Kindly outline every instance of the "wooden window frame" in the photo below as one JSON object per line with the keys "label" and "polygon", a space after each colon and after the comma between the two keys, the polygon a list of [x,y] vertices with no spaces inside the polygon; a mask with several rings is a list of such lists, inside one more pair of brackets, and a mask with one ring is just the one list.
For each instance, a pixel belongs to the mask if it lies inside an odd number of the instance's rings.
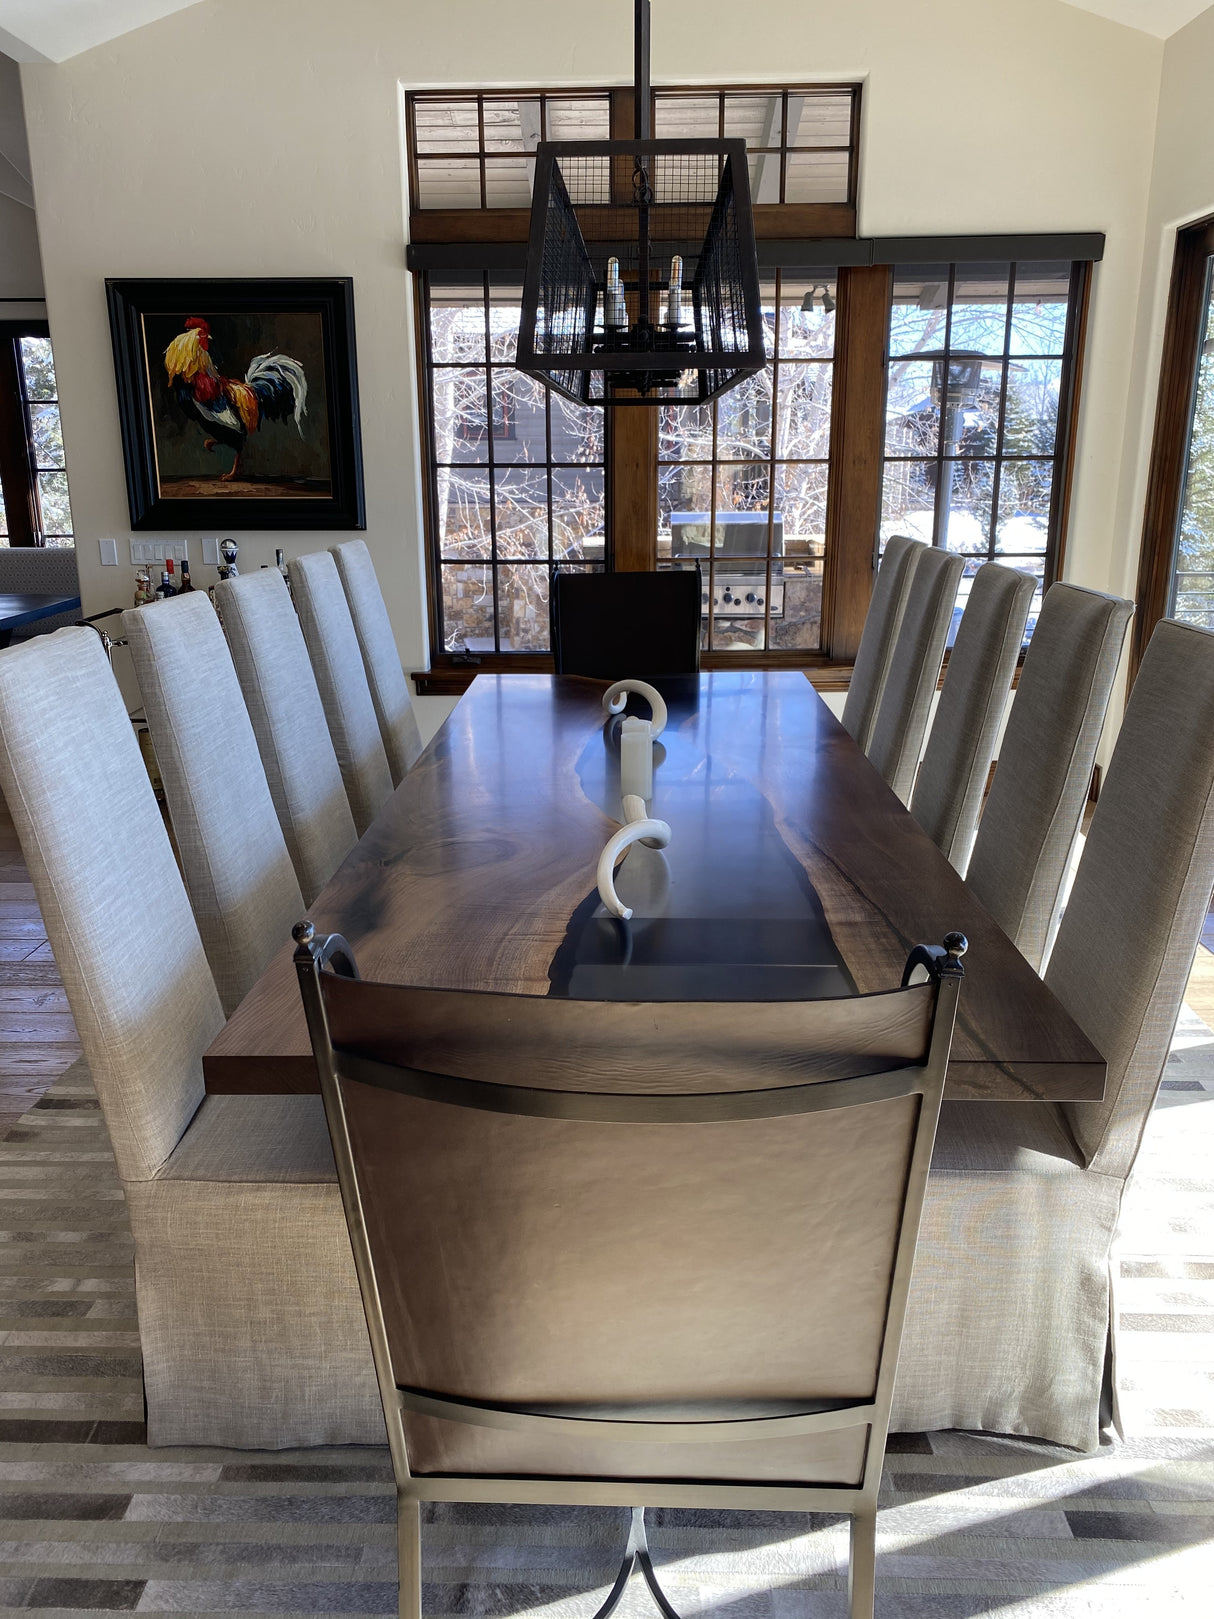
{"label": "wooden window frame", "polygon": [[10,548],[41,547],[44,543],[35,448],[30,415],[17,349],[18,341],[24,337],[49,338],[49,326],[46,320],[0,320],[0,484],[2,488]]}
{"label": "wooden window frame", "polygon": [[1130,645],[1128,695],[1156,624],[1167,614],[1196,386],[1199,348],[1204,324],[1207,259],[1214,254],[1214,214],[1177,230],[1157,391],[1157,400],[1136,592],[1136,610]]}

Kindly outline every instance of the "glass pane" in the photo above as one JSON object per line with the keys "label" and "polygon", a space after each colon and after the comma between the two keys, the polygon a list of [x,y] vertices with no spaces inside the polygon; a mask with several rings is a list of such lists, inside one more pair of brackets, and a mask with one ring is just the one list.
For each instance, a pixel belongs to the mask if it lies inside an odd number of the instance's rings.
{"label": "glass pane", "polygon": [[1010,269],[1008,264],[976,265],[957,266],[954,287],[950,350],[997,356],[1004,352],[1007,320],[1007,303]]}
{"label": "glass pane", "polygon": [[748,152],[748,168],[752,203],[780,203],[781,158],[778,152]]}
{"label": "glass pane", "polygon": [[1053,460],[1006,461],[1001,468],[996,544],[999,553],[1044,553],[1047,545],[1052,490]]}
{"label": "glass pane", "polygon": [[552,476],[553,555],[556,559],[602,563],[605,555],[605,523],[604,472],[598,468],[554,469]]}
{"label": "glass pane", "polygon": [[773,576],[770,645],[774,648],[817,649],[821,638],[822,560],[824,556],[828,469],[822,465],[781,464],[776,467],[776,476],[773,525],[784,555],[782,569]]}
{"label": "glass pane", "polygon": [[486,96],[484,103],[484,151],[489,152],[533,152],[539,143],[541,126],[540,98],[536,96],[522,99],[494,99]]}
{"label": "glass pane", "polygon": [[30,417],[36,464],[39,468],[63,467],[64,457],[59,409],[58,404],[34,405],[30,411]]}
{"label": "glass pane", "polygon": [[790,152],[785,157],[785,202],[790,203],[846,202],[848,198],[849,156],[847,150]]}
{"label": "glass pane", "polygon": [[711,466],[706,463],[687,463],[659,467],[659,512],[658,557],[664,561],[672,557],[692,557],[704,561],[708,553],[708,527],[712,493]]}
{"label": "glass pane", "polygon": [[418,159],[418,189],[417,206],[422,209],[439,208],[464,208],[479,209],[481,205],[480,182],[480,161],[476,159]]}
{"label": "glass pane", "polygon": [[939,526],[940,542],[950,550],[968,553],[988,553],[989,547],[995,461],[944,461],[941,470],[941,487],[939,496],[940,518]]}
{"label": "glass pane", "polygon": [[498,568],[498,604],[501,651],[546,651],[549,647],[549,590],[550,572],[546,563],[538,565],[505,565]]}
{"label": "glass pane", "polygon": [[655,138],[678,138],[698,136],[717,138],[720,132],[720,104],[718,95],[692,96],[665,95],[659,92],[656,97],[654,128]]}
{"label": "glass pane", "polygon": [[497,556],[505,558],[547,559],[549,552],[548,511],[548,478],[545,470],[521,468],[500,469],[495,474]]}
{"label": "glass pane", "polygon": [[[944,453],[965,456],[993,456],[997,450],[1000,401],[1003,373],[1002,363],[981,363],[968,359],[952,359],[947,367],[948,383],[944,432]],[[933,381],[938,386],[946,371],[942,364],[934,368]]]}
{"label": "glass pane", "polygon": [[554,463],[602,463],[604,459],[604,423],[605,413],[603,409],[578,405],[554,392],[550,395],[551,419],[551,456]]}
{"label": "glass pane", "polygon": [[1068,310],[1071,267],[1069,263],[1045,264],[1019,263],[1017,267],[1011,326],[1010,351],[1011,355],[1060,355],[1064,352]]}
{"label": "glass pane", "polygon": [[782,459],[826,459],[829,454],[833,365],[828,362],[784,363],[780,366],[777,399],[776,456]]}
{"label": "glass pane", "polygon": [[478,368],[434,368],[432,384],[435,458],[438,463],[488,461],[486,373]]}
{"label": "glass pane", "polygon": [[929,361],[891,362],[887,386],[885,450],[887,455],[923,455],[937,453],[940,425],[940,414],[933,396],[933,364]]}
{"label": "glass pane", "polygon": [[[756,547],[765,553],[767,546],[766,516],[769,506],[771,484],[770,469],[765,462],[718,467],[716,475],[716,513],[715,548],[720,553],[736,554],[740,546],[746,553]],[[762,513],[760,521],[732,522],[736,514]]]}
{"label": "glass pane", "polygon": [[1173,570],[1171,616],[1205,627],[1214,628],[1214,340],[1214,301],[1211,297],[1211,270],[1214,260],[1207,260],[1206,311],[1202,345],[1199,353],[1192,420],[1190,429]]}
{"label": "glass pane", "polygon": [[66,472],[43,472],[38,474],[38,489],[41,511],[43,532],[48,535],[72,535],[73,529]]}
{"label": "glass pane", "polygon": [[786,144],[791,147],[849,145],[851,136],[852,95],[850,91],[838,92],[806,93],[801,95],[788,94],[788,127]]}
{"label": "glass pane", "polygon": [[782,144],[783,129],[782,94],[725,95],[725,136],[732,138],[741,137],[746,139],[749,148],[779,148]]}
{"label": "glass pane", "polygon": [[520,156],[486,160],[486,206],[492,207],[530,208],[535,160]]}
{"label": "glass pane", "polygon": [[440,555],[444,560],[489,559],[492,554],[492,531],[489,475],[487,471],[439,468],[436,473]]}
{"label": "glass pane", "polygon": [[477,103],[475,98],[453,99],[416,98],[413,103],[416,151],[442,153],[457,152],[476,153],[480,145]]}
{"label": "glass pane", "polygon": [[535,379],[508,367],[495,367],[491,372],[493,456],[496,462],[544,462],[547,458],[547,429],[546,408],[548,390]]}
{"label": "glass pane", "polygon": [[546,98],[547,136],[548,141],[591,140],[609,139],[610,134],[610,107],[607,96]]}
{"label": "glass pane", "polygon": [[51,344],[47,337],[24,337],[19,340],[24,380],[27,398],[32,401],[56,400],[58,395]]}
{"label": "glass pane", "polygon": [[513,363],[516,353],[518,328],[520,319],[522,295],[522,284],[494,277],[490,284],[489,330],[490,358],[496,363]]}
{"label": "glass pane", "polygon": [[465,565],[442,567],[442,596],[443,642],[445,651],[493,652],[494,648],[492,570],[486,565]]}
{"label": "glass pane", "polygon": [[482,290],[479,285],[443,286],[432,282],[430,290],[430,311],[429,322],[432,357],[435,364],[454,363],[483,363],[485,355],[485,319]]}
{"label": "glass pane", "polygon": [[1009,455],[1052,455],[1056,445],[1062,362],[1058,360],[1021,360],[1012,362],[1010,368],[1004,432],[1004,454]]}
{"label": "glass pane", "polygon": [[3,495],[0,490],[0,544],[8,546],[8,535],[7,518],[3,500]]}
{"label": "glass pane", "polygon": [[820,279],[813,281],[783,278],[781,288],[779,350],[781,358],[833,358],[835,346],[836,285],[833,272],[822,271]]}
{"label": "glass pane", "polygon": [[717,400],[717,455],[719,460],[736,460],[766,457],[770,454],[772,419],[772,371],[766,368],[728,391]]}
{"label": "glass pane", "polygon": [[895,535],[905,535],[930,544],[933,537],[937,465],[934,461],[918,460],[892,460],[885,463],[883,482],[883,508],[880,534],[882,542]]}
{"label": "glass pane", "polygon": [[890,354],[894,356],[942,352],[947,332],[949,266],[933,265],[897,272],[894,285],[890,332]]}
{"label": "glass pane", "polygon": [[659,460],[704,461],[710,460],[712,455],[712,406],[659,406],[658,450]]}

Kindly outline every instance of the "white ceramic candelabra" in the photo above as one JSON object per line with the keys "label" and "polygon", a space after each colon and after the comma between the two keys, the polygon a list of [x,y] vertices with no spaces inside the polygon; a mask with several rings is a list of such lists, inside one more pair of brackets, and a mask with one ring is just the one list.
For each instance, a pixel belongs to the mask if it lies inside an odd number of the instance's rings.
{"label": "white ceramic candelabra", "polygon": [[646,682],[631,679],[615,682],[603,696],[603,710],[608,717],[623,713],[629,692],[635,692],[650,703],[651,719],[645,720],[631,716],[622,719],[620,730],[620,758],[623,823],[604,848],[597,867],[597,888],[604,907],[612,914],[627,921],[633,914],[615,892],[614,869],[631,845],[640,842],[651,848],[665,848],[671,840],[671,829],[667,822],[648,815],[647,802],[653,795],[653,745],[667,723],[667,708],[660,694]]}

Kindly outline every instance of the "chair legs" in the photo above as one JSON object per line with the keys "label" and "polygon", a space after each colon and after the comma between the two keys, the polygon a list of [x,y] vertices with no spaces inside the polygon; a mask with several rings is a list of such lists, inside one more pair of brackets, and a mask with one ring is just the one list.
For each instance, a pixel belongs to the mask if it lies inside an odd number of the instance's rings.
{"label": "chair legs", "polygon": [[422,1608],[421,1585],[420,1508],[416,1500],[407,1499],[397,1492],[398,1532],[399,1619],[421,1619]]}
{"label": "chair legs", "polygon": [[848,1575],[849,1619],[873,1619],[875,1592],[875,1551],[876,1511],[873,1507],[853,1513],[850,1522],[850,1551]]}

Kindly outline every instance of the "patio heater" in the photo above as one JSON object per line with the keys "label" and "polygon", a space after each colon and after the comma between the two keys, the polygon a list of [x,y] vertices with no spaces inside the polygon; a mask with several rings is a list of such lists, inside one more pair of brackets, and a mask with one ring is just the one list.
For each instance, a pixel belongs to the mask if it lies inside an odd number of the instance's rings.
{"label": "patio heater", "polygon": [[602,406],[700,404],[717,396],[764,368],[765,354],[750,186],[744,139],[653,139],[651,123],[649,2],[635,0],[635,135],[633,140],[539,143],[536,153],[532,208],[516,368],[578,403]]}

